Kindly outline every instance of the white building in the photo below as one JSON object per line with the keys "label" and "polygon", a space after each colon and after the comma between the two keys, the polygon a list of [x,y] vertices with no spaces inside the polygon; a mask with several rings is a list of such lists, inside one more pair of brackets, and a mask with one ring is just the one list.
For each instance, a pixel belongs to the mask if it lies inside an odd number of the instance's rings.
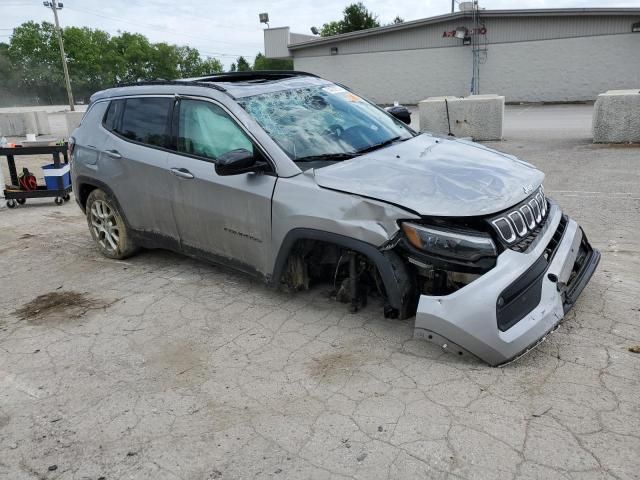
{"label": "white building", "polygon": [[378,103],[391,103],[395,100],[405,103],[415,103],[430,96],[451,95],[461,96],[470,94],[473,75],[473,58],[475,49],[479,72],[476,76],[480,93],[497,93],[505,96],[507,102],[560,102],[593,100],[601,92],[614,89],[640,89],[640,8],[588,8],[582,9],[508,10],[478,10],[476,19],[472,10],[465,11],[329,37],[321,37],[292,33],[289,27],[271,28],[264,31],[266,57],[294,59],[294,69],[313,73],[348,86]]}

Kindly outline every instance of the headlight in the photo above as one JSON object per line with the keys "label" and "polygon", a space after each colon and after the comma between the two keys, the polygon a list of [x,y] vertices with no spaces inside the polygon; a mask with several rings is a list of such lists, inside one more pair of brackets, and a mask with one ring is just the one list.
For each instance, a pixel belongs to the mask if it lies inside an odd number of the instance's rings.
{"label": "headlight", "polygon": [[483,257],[495,257],[497,253],[495,245],[491,238],[487,235],[479,234],[475,235],[460,233],[453,231],[443,230],[407,222],[400,224],[409,242],[416,248],[430,254],[460,260],[473,262]]}

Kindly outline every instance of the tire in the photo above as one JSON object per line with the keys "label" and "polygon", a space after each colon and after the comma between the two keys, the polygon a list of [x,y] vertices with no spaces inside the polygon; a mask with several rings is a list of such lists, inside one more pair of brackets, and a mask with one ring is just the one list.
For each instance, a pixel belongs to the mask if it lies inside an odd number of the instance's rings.
{"label": "tire", "polygon": [[26,199],[22,198],[18,198],[20,199],[16,199],[17,203],[21,205],[24,205],[26,203]]}
{"label": "tire", "polygon": [[17,207],[17,202],[13,199],[11,199],[6,201],[6,204],[8,208],[12,209]]}
{"label": "tire", "polygon": [[70,195],[68,194],[64,194],[66,195],[62,195],[64,196],[62,197],[65,202],[66,202],[70,200]]}
{"label": "tire", "polygon": [[54,201],[56,205],[61,206],[64,202],[62,198],[63,197],[55,197]]}
{"label": "tire", "polygon": [[99,189],[95,189],[90,194],[86,203],[86,212],[88,225],[91,235],[100,251],[105,257],[113,259],[124,259],[134,254],[138,249],[132,240],[127,226],[121,213],[118,209],[114,201],[103,191]]}

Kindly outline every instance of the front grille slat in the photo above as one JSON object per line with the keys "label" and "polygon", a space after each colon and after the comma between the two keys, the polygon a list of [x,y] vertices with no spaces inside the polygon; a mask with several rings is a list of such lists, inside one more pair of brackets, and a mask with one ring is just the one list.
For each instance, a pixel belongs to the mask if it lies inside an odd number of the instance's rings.
{"label": "front grille slat", "polygon": [[508,210],[496,216],[489,219],[491,224],[498,235],[502,242],[507,248],[520,252],[525,252],[540,232],[547,219],[548,210],[547,203],[543,188],[540,186],[536,192],[519,204]]}

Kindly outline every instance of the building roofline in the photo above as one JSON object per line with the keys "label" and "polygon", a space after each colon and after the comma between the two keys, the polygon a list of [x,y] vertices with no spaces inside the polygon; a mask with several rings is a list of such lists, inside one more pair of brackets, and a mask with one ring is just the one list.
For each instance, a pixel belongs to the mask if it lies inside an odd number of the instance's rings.
{"label": "building roofline", "polygon": [[[289,44],[288,49],[294,50],[346,40],[381,34],[389,32],[396,31],[458,19],[471,17],[472,11],[460,11],[447,14],[378,27],[326,37],[321,37],[307,41]],[[543,17],[566,16],[590,16],[605,15],[609,16],[632,15],[640,15],[640,8],[561,8],[557,9],[522,9],[500,10],[478,10],[479,17]]]}

